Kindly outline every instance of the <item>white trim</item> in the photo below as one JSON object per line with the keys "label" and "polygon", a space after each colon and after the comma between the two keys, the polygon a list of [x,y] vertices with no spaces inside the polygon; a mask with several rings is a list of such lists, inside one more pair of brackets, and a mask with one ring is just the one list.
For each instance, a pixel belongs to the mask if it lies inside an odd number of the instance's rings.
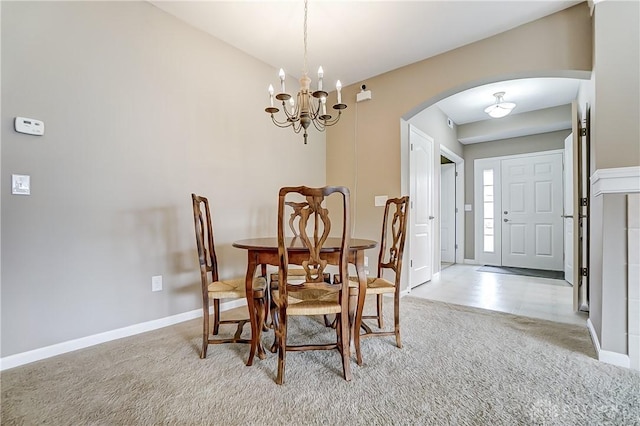
{"label": "white trim", "polygon": [[[121,328],[60,343],[5,357],[0,359],[0,371],[16,367],[33,362],[92,346],[158,329],[201,317],[202,317],[202,308],[190,311]],[[245,305],[247,300],[240,299],[221,303],[221,312]]]}
{"label": "white trim", "polygon": [[587,321],[587,327],[588,329],[597,354],[598,360],[602,362],[626,368],[631,368],[630,359],[628,355],[601,349],[601,348],[595,329],[592,323],[590,317]]}
{"label": "white trim", "polygon": [[591,177],[590,182],[591,180],[592,195],[595,196],[608,193],[633,193],[640,192],[640,166],[627,167],[602,169],[596,170]]}
{"label": "white trim", "polygon": [[626,368],[630,368],[630,359],[628,355],[610,351],[602,350],[599,353],[599,361],[610,364]]}
{"label": "white trim", "polygon": [[479,265],[479,262],[475,259],[467,259],[465,258],[463,262],[465,264],[475,265]]}
{"label": "white trim", "polygon": [[600,349],[601,351],[599,340],[597,334],[593,325],[590,318],[588,318],[587,321],[587,327],[589,331],[590,335],[591,338],[594,345],[594,349],[595,349],[598,356],[599,358]]}
{"label": "white trim", "polygon": [[[465,249],[465,229],[464,224],[465,220],[464,203],[465,183],[464,176],[464,170],[465,166],[464,159],[456,154],[444,145],[439,144],[440,150],[440,155],[443,155],[455,163],[455,170],[456,174],[455,179],[455,189],[456,193],[455,206],[457,210],[455,217],[456,234],[455,241],[457,248],[455,251],[455,263],[462,263]],[[440,234],[440,230],[436,231]],[[440,198],[443,196],[440,193]]]}

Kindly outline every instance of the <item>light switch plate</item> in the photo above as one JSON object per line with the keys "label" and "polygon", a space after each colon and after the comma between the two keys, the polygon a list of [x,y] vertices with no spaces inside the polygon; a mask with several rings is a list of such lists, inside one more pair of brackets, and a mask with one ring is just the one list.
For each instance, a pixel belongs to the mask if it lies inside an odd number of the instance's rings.
{"label": "light switch plate", "polygon": [[12,194],[17,195],[30,195],[30,175],[20,175],[12,174]]}
{"label": "light switch plate", "polygon": [[160,276],[153,276],[152,279],[152,291],[154,292],[158,291],[162,291],[162,275],[158,275]]}
{"label": "light switch plate", "polygon": [[464,211],[471,212],[472,210],[472,205],[470,204],[465,204],[464,207]]}
{"label": "light switch plate", "polygon": [[381,196],[375,196],[374,201],[374,206],[385,206],[388,196],[384,195],[379,195]]}

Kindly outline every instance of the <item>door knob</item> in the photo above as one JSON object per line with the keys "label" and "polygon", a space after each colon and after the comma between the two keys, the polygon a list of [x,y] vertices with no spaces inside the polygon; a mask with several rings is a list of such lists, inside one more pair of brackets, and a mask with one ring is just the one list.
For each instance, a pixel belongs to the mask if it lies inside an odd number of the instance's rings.
{"label": "door knob", "polygon": [[436,217],[432,216],[427,217],[430,219],[428,220],[431,220],[436,219],[434,218]]}
{"label": "door knob", "polygon": [[504,211],[504,214],[508,214],[508,211]]}
{"label": "door knob", "polygon": [[561,215],[562,218],[573,218],[573,215]]}
{"label": "door knob", "polygon": [[508,222],[509,220],[510,219],[505,219],[507,218],[503,219],[504,222]]}

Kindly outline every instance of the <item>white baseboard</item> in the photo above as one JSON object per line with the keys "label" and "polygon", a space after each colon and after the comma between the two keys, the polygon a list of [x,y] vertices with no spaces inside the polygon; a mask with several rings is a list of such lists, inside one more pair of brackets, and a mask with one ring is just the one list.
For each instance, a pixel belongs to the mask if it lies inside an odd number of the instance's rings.
{"label": "white baseboard", "polygon": [[587,319],[587,327],[589,331],[599,361],[618,366],[627,368],[631,367],[630,359],[628,355],[610,351],[604,350],[601,348],[597,334],[590,319]]}
{"label": "white baseboard", "polygon": [[[103,343],[138,334],[173,325],[182,322],[202,317],[202,309],[194,310],[171,316],[133,325],[85,337],[64,342],[9,356],[0,358],[0,371],[16,367],[33,362]],[[221,303],[221,311],[224,311],[246,305],[246,301],[241,299]]]}
{"label": "white baseboard", "polygon": [[474,259],[464,259],[464,264],[476,265],[480,264]]}

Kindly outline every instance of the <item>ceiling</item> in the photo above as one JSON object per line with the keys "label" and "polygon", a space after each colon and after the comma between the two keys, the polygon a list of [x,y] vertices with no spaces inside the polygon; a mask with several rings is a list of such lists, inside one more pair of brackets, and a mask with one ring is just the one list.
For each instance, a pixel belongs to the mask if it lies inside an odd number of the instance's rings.
{"label": "ceiling", "polygon": [[[363,83],[369,78],[491,36],[554,13],[582,2],[578,0],[517,0],[379,1],[349,1],[309,0],[307,35],[308,43],[308,67],[310,76],[314,79],[319,65],[323,65],[325,82],[331,87],[339,78],[344,86]],[[304,62],[303,35],[304,5],[302,0],[222,1],[184,1],[149,1],[155,6],[216,37],[277,69],[282,68],[292,77],[299,78],[302,73]],[[483,109],[494,102],[493,92],[506,91],[505,101],[517,103],[513,115],[569,103],[576,98],[579,82],[573,79],[545,79],[514,80],[477,87],[454,95],[437,103],[438,107],[458,125],[488,119]],[[273,84],[278,81],[275,72]]]}

